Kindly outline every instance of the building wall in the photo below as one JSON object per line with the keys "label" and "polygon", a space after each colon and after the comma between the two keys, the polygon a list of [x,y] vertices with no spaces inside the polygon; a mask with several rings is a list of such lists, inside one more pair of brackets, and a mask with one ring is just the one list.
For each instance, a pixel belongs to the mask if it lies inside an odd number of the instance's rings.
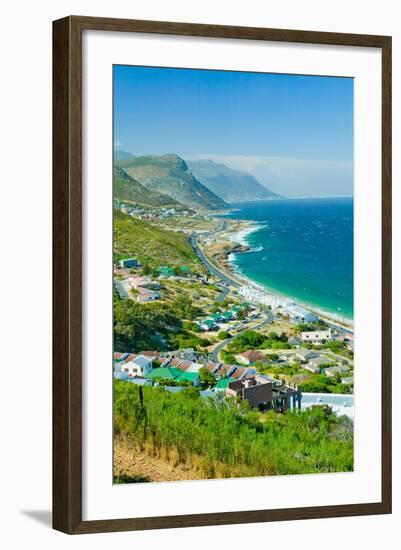
{"label": "building wall", "polygon": [[252,407],[256,407],[261,404],[265,403],[272,400],[272,384],[270,383],[263,384],[252,386],[243,389],[243,398],[249,402]]}

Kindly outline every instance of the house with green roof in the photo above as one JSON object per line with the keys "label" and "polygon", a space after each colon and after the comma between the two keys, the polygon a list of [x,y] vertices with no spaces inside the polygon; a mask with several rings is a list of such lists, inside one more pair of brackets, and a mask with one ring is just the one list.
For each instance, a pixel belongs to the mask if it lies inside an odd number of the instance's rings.
{"label": "house with green roof", "polygon": [[222,315],[225,321],[229,321],[235,319],[237,314],[236,313],[235,311],[229,310],[230,311],[223,312]]}
{"label": "house with green roof", "polygon": [[190,383],[195,386],[199,386],[200,384],[200,378],[198,373],[196,372],[187,372],[185,371],[180,373],[176,379],[177,382],[185,381]]}
{"label": "house with green roof", "polygon": [[158,273],[162,276],[169,277],[174,276],[174,269],[170,267],[166,266],[162,266],[157,269]]}
{"label": "house with green roof", "polygon": [[184,275],[190,275],[191,273],[191,268],[187,266],[180,266],[179,269]]}
{"label": "house with green roof", "polygon": [[180,370],[174,367],[159,367],[154,369],[149,373],[148,377],[152,379],[174,380],[181,374]]}
{"label": "house with green roof", "polygon": [[197,387],[200,383],[200,378],[197,372],[193,373],[182,371],[176,367],[159,367],[152,370],[148,377],[153,380],[168,380],[176,382],[179,384],[181,382],[188,382]]}
{"label": "house with green roof", "polygon": [[214,320],[212,319],[206,319],[204,320],[199,322],[199,328],[204,331],[212,331],[218,328],[218,326]]}
{"label": "house with green roof", "polygon": [[227,389],[230,382],[235,381],[235,379],[233,378],[220,378],[214,388],[215,391],[224,391]]}
{"label": "house with green roof", "polygon": [[209,318],[216,322],[219,322],[224,320],[224,317],[222,313],[220,312],[215,312],[210,315]]}

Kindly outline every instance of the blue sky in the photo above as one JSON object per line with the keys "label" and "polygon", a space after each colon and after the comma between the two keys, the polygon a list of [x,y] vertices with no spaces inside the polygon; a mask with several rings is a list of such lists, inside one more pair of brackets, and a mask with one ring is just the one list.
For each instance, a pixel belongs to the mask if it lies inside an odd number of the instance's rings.
{"label": "blue sky", "polygon": [[342,78],[199,70],[114,66],[114,117],[115,147],[137,155],[175,153],[185,158],[211,158],[225,162],[234,168],[250,171],[265,185],[288,196],[352,195],[353,175],[353,79]]}

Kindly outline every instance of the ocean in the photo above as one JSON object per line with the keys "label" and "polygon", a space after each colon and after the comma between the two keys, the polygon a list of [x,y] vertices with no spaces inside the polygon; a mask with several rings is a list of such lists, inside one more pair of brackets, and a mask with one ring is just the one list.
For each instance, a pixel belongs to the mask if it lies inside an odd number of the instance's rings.
{"label": "ocean", "polygon": [[232,255],[232,264],[242,275],[274,292],[292,298],[300,303],[318,308],[348,319],[353,319],[353,198],[320,198],[318,199],[287,199],[233,204],[234,211],[225,216],[234,219],[255,221],[256,225],[254,230],[243,235],[243,241],[251,247],[251,252]]}

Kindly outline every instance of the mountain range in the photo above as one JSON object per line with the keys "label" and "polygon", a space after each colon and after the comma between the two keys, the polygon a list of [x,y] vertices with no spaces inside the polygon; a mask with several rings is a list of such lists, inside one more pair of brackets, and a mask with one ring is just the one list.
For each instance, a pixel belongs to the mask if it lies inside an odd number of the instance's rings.
{"label": "mountain range", "polygon": [[134,155],[128,152],[121,150],[116,149],[115,151],[114,149],[114,162],[123,160],[127,160],[135,157],[134,156]]}
{"label": "mountain range", "polygon": [[146,188],[133,178],[126,172],[118,166],[114,166],[113,181],[114,187],[113,192],[116,199],[127,202],[135,203],[149,207],[182,207],[182,205],[177,201],[168,196]]}
{"label": "mountain range", "polygon": [[137,156],[117,149],[114,153],[114,196],[118,199],[150,206],[161,206],[202,210],[219,210],[229,208],[229,203],[254,200],[264,200],[280,197],[259,183],[255,177],[245,172],[232,169],[221,163],[216,163],[210,159],[186,161],[176,154]]}
{"label": "mountain range", "polygon": [[242,171],[233,169],[221,163],[217,163],[209,159],[187,161],[188,167],[197,179],[210,190],[223,199],[228,202],[235,202],[259,200],[265,200],[280,197],[278,195],[262,185],[254,176]]}
{"label": "mountain range", "polygon": [[148,190],[167,196],[187,207],[204,210],[220,209],[224,209],[228,207],[227,203],[211,191],[195,178],[193,174],[189,171],[186,162],[174,153],[160,156],[141,156],[115,161],[115,165]]}

